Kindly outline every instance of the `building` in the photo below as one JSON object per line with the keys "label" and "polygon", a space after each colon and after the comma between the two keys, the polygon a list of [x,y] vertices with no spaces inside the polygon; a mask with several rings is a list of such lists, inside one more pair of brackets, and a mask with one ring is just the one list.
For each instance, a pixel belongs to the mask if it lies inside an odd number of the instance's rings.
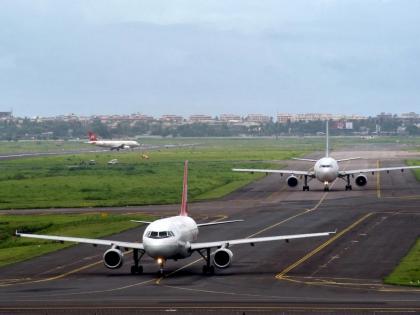
{"label": "building", "polygon": [[414,112],[411,112],[407,113],[402,113],[400,116],[401,119],[408,120],[415,120],[420,118],[420,115],[419,115]]}
{"label": "building", "polygon": [[135,113],[137,114],[132,114],[130,115],[130,119],[134,121],[149,122],[153,121],[156,119],[152,116],[151,116],[139,113]]}
{"label": "building", "polygon": [[292,114],[282,113],[277,115],[277,122],[282,123],[302,121],[302,122],[317,121],[321,121],[330,120],[334,121],[351,120],[362,120],[367,118],[365,116],[357,115],[339,115],[335,114],[315,113],[308,113]]}
{"label": "building", "polygon": [[13,119],[12,111],[3,111],[5,112],[0,112],[0,120],[8,120]]}
{"label": "building", "polygon": [[271,121],[272,119],[272,117],[266,115],[260,114],[249,114],[246,118],[245,120],[248,122],[259,123],[267,123]]}
{"label": "building", "polygon": [[242,117],[240,115],[232,114],[221,114],[219,118],[219,120],[223,122],[234,123],[238,123],[242,122]]}
{"label": "building", "polygon": [[377,118],[381,120],[389,120],[393,118],[393,114],[392,113],[388,113],[382,112],[381,113],[377,115]]}
{"label": "building", "polygon": [[163,122],[178,123],[182,123],[184,119],[182,116],[176,115],[166,114],[168,115],[162,115],[159,120]]}
{"label": "building", "polygon": [[295,121],[296,115],[284,113],[278,113],[277,116],[277,122],[279,123],[286,124],[286,123]]}
{"label": "building", "polygon": [[191,115],[189,118],[189,122],[194,123],[205,123],[214,122],[215,120],[212,116],[208,115],[204,115],[198,114],[200,115]]}

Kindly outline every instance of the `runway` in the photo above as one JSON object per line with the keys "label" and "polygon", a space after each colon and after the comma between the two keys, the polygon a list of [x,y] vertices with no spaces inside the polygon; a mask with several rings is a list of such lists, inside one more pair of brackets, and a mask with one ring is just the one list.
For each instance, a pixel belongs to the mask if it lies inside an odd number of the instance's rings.
{"label": "runway", "polygon": [[[167,261],[165,277],[158,276],[158,265],[149,258],[143,258],[144,274],[134,276],[130,274],[131,256],[127,253],[124,267],[114,271],[105,268],[100,260],[106,248],[79,245],[0,269],[0,313],[81,314],[153,313],[162,312],[236,313],[241,314],[292,312],[338,313],[349,312],[361,313],[380,312],[420,312],[420,287],[397,287],[383,284],[382,279],[389,274],[414,243],[420,232],[420,186],[411,172],[396,172],[368,175],[368,185],[362,188],[353,185],[353,191],[344,191],[345,182],[337,179],[330,192],[324,192],[320,183],[312,180],[309,192],[301,192],[301,183],[295,190],[285,185],[285,177],[270,175],[239,190],[220,200],[190,204],[190,214],[201,222],[218,219],[245,219],[242,223],[201,228],[199,241],[206,241],[263,236],[331,231],[338,230],[331,237],[261,244],[230,247],[234,254],[232,267],[224,270],[217,270],[215,276],[202,276],[201,271],[203,263],[198,253],[186,260]],[[372,151],[336,152],[332,155],[337,158],[351,155],[361,156],[366,159],[341,163],[343,169],[401,165],[411,152]],[[102,211],[131,212],[145,212],[160,215],[176,215],[179,205],[106,209]],[[112,236],[122,240],[140,240],[144,226]],[[33,210],[26,213],[92,211],[92,209]],[[311,164],[294,161],[289,164],[289,168],[308,169]]]}

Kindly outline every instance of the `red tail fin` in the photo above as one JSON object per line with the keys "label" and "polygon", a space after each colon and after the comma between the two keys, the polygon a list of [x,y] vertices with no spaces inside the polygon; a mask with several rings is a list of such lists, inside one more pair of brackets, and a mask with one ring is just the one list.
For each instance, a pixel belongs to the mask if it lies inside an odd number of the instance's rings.
{"label": "red tail fin", "polygon": [[182,200],[180,212],[179,216],[188,216],[188,204],[187,200],[188,194],[188,161],[187,159],[184,163],[184,170],[183,185]]}
{"label": "red tail fin", "polygon": [[97,139],[96,134],[90,131],[88,133],[89,140],[92,141],[97,141]]}

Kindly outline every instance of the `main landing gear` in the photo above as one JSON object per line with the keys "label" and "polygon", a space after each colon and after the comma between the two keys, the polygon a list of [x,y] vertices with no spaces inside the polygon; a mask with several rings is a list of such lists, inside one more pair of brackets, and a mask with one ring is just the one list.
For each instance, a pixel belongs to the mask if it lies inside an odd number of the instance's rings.
{"label": "main landing gear", "polygon": [[350,175],[346,175],[347,186],[346,184],[345,189],[347,192],[348,190],[352,190],[352,185],[350,183]]}
{"label": "main landing gear", "polygon": [[140,260],[144,254],[144,251],[142,251],[140,257],[139,254],[139,249],[133,249],[133,255],[134,265],[131,266],[131,274],[142,274],[143,272],[143,266],[142,266],[139,264]]}
{"label": "main landing gear", "polygon": [[308,181],[308,177],[306,174],[304,177],[304,182],[303,191],[309,191]]}
{"label": "main landing gear", "polygon": [[206,274],[213,275],[215,271],[215,269],[213,265],[211,265],[210,256],[210,248],[207,248],[206,251],[206,255],[205,255],[200,251],[197,252],[202,256],[206,263],[203,267],[202,270],[203,274]]}

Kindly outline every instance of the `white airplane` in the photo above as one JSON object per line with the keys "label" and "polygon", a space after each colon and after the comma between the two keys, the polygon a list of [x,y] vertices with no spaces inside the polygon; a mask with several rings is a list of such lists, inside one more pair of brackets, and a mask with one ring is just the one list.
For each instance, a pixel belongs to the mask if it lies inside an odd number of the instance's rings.
{"label": "white airplane", "polygon": [[347,183],[345,187],[346,190],[352,190],[352,186],[350,182],[350,177],[355,178],[355,184],[358,186],[365,186],[367,183],[367,178],[365,173],[370,173],[381,172],[385,171],[389,174],[389,171],[398,170],[402,172],[406,169],[419,169],[420,166],[402,166],[396,167],[374,168],[351,170],[340,170],[339,166],[339,162],[361,159],[360,157],[346,158],[337,160],[329,156],[329,135],[328,120],[326,123],[326,150],[325,157],[318,160],[310,159],[305,159],[293,158],[296,160],[314,162],[313,171],[286,170],[266,169],[232,169],[233,171],[242,172],[259,172],[268,174],[269,173],[278,173],[282,176],[284,174],[288,174],[289,176],[286,181],[289,187],[296,187],[299,181],[297,177],[304,178],[303,191],[309,191],[308,180],[316,179],[324,184],[324,190],[328,191],[331,184],[338,178],[344,179]]}
{"label": "white airplane", "polygon": [[87,143],[101,147],[109,148],[112,150],[110,151],[115,150],[119,151],[121,149],[131,149],[129,148],[139,147],[140,145],[137,141],[129,140],[98,140],[96,134],[90,131],[88,132],[89,140]]}
{"label": "white airplane", "polygon": [[[203,273],[213,274],[215,266],[222,269],[229,267],[232,261],[233,253],[229,248],[234,245],[247,244],[254,246],[255,243],[284,240],[287,242],[291,239],[305,238],[327,236],[336,232],[331,232],[304,234],[249,238],[208,242],[196,242],[198,235],[198,228],[203,227],[242,221],[242,220],[221,221],[197,224],[192,218],[188,216],[187,199],[187,183],[188,161],[185,161],[182,200],[181,208],[179,215],[157,220],[152,222],[142,221],[133,221],[135,222],[148,224],[143,234],[143,242],[127,242],[111,240],[58,236],[27,234],[16,232],[16,236],[31,238],[51,240],[62,242],[67,241],[71,242],[91,244],[95,246],[100,245],[109,246],[110,248],[106,250],[103,256],[104,265],[108,268],[113,269],[120,268],[123,264],[123,249],[133,249],[133,254],[134,264],[131,268],[131,274],[142,274],[143,268],[139,263],[143,255],[146,254],[156,260],[160,267],[160,273],[163,274],[163,267],[166,260],[171,259],[177,260],[189,257],[195,252],[199,253],[207,263],[203,266]],[[210,256],[212,247],[217,249],[214,253],[213,260],[214,266],[211,263]]]}

